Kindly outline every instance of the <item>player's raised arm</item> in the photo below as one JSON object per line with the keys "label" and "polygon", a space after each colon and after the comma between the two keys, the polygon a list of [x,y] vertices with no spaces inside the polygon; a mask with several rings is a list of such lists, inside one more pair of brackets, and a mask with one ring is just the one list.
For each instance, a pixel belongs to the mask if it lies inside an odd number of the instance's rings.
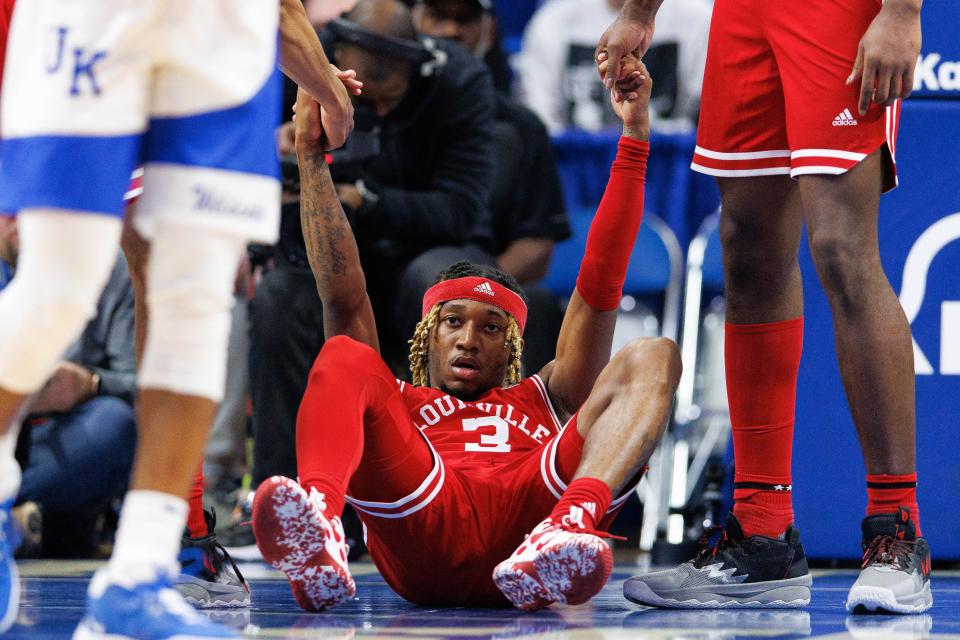
{"label": "player's raised arm", "polygon": [[612,101],[614,109],[624,122],[623,133],[605,192],[589,231],[586,249],[575,289],[565,314],[556,350],[556,359],[540,373],[546,383],[552,399],[564,418],[573,414],[589,395],[597,378],[610,359],[614,329],[629,259],[639,231],[643,209],[646,163],[649,150],[649,123],[648,108],[652,83],[647,70],[635,56],[629,55],[624,60],[628,72],[620,87],[625,99],[621,102]]}
{"label": "player's raised arm", "polygon": [[336,192],[326,162],[322,135],[315,137],[321,118],[319,104],[301,88],[297,96],[295,124],[295,146],[300,172],[301,196],[301,222],[307,254],[323,306],[324,333],[327,338],[337,335],[346,335],[378,350],[378,340],[372,307],[366,291],[366,284],[355,239]]}
{"label": "player's raised arm", "polygon": [[323,107],[322,122],[326,136],[326,148],[331,149],[342,146],[353,127],[353,107],[349,93],[359,91],[363,85],[352,78],[348,81],[330,64],[317,35],[307,16],[301,0],[280,0],[280,29],[281,65],[284,72],[301,87],[314,97]]}

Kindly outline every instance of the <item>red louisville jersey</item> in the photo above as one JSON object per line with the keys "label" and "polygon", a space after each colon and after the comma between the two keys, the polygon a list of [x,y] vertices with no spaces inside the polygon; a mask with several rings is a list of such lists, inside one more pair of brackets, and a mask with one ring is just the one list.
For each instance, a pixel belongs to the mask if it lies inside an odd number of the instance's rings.
{"label": "red louisville jersey", "polygon": [[562,425],[550,402],[544,382],[536,374],[511,387],[492,389],[474,402],[464,402],[437,389],[426,387],[415,387],[400,381],[401,394],[415,423],[446,463],[459,469],[482,470],[493,470],[512,461],[521,454],[544,445],[560,432]]}

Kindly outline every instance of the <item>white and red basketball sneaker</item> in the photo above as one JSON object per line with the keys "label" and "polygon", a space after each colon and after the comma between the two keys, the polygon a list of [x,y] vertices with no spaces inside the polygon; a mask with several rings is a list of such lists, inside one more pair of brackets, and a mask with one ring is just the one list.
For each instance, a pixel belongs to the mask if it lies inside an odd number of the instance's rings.
{"label": "white and red basketball sneaker", "polygon": [[588,601],[600,591],[609,579],[613,562],[612,553],[608,545],[597,533],[576,527],[554,524],[549,517],[534,529],[508,559],[498,564],[494,570],[493,579],[500,590],[514,606],[526,611],[535,611],[555,603],[576,605]]}
{"label": "white and red basketball sneaker", "polygon": [[324,610],[346,602],[355,595],[355,584],[347,565],[348,551],[340,518],[327,519],[324,515],[324,495],[313,489],[309,494],[294,480],[281,476],[273,476],[261,484],[256,493],[253,504],[252,523],[257,544],[265,560],[286,575],[297,603],[304,609],[310,611]]}

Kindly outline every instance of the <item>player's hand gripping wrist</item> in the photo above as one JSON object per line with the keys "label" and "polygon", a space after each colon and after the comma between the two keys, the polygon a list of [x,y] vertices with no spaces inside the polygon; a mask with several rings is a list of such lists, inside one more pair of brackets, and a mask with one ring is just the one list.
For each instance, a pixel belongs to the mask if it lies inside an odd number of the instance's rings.
{"label": "player's hand gripping wrist", "polygon": [[294,147],[299,162],[325,163],[325,152],[324,147],[325,137],[320,114],[321,108],[311,95],[302,89],[298,89],[293,119],[294,125]]}
{"label": "player's hand gripping wrist", "polygon": [[[628,54],[621,59],[621,66],[627,71],[623,80],[619,81],[611,92],[611,104],[615,113],[623,122],[623,136],[647,142],[650,136],[649,105],[652,87],[652,80],[646,68],[635,54]],[[613,62],[605,52],[598,55],[597,60],[602,71]]]}
{"label": "player's hand gripping wrist", "polygon": [[655,16],[658,8],[663,0],[626,0],[617,19],[602,35],[598,43],[596,54],[608,53],[613,61],[606,67],[601,69],[598,61],[598,72],[608,90],[613,90],[618,100],[624,99],[616,84],[628,74],[621,64],[625,56],[632,53],[640,57],[645,54],[653,37]]}

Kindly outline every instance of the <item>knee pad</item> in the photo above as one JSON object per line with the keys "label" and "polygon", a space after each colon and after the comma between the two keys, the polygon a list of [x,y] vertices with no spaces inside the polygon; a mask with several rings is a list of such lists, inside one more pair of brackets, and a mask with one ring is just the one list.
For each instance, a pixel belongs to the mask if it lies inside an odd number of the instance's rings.
{"label": "knee pad", "polygon": [[0,387],[17,394],[25,395],[34,392],[44,384],[58,361],[94,315],[99,297],[117,259],[121,220],[99,214],[46,210],[27,210],[20,213],[18,220],[20,251],[16,274],[12,282],[0,295]]}
{"label": "knee pad", "polygon": [[157,229],[153,238],[147,276],[147,301],[149,309],[147,341],[138,381],[140,388],[157,389],[220,401],[224,394],[227,346],[230,328],[230,315],[234,299],[232,293],[236,273],[245,243],[241,238],[229,235],[203,232],[196,229],[168,224]]}

